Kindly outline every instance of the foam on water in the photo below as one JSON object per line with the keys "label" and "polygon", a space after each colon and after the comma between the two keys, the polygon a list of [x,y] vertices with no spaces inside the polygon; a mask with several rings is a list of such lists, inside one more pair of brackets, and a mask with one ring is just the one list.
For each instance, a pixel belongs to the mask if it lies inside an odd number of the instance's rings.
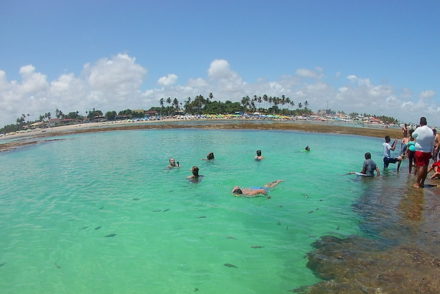
{"label": "foam on water", "polygon": [[[241,131],[181,130],[122,131],[68,136],[67,140],[48,143],[0,154],[0,249],[0,287],[3,293],[190,293],[200,291],[206,293],[279,293],[319,281],[306,266],[305,254],[311,250],[311,243],[323,235],[342,236],[361,233],[358,224],[361,218],[352,210],[352,205],[369,185],[353,176],[342,176],[349,170],[360,170],[365,152],[370,151],[378,164],[381,157],[380,140],[353,136],[302,133],[289,131]],[[261,186],[275,179],[286,180],[269,193],[271,198],[234,198],[230,192],[233,186]],[[203,179],[198,185],[186,181],[193,165],[199,166]],[[170,170],[166,168],[169,156],[179,160],[182,168]],[[262,149],[265,159],[259,163],[253,160],[256,149]],[[209,151],[217,156],[214,162],[201,161]],[[306,145],[311,145],[311,153],[302,151]]]}

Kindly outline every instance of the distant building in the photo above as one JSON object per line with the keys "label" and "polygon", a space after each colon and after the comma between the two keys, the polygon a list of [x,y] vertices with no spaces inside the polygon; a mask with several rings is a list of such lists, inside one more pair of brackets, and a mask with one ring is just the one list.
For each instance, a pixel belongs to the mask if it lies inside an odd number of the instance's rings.
{"label": "distant building", "polygon": [[158,112],[153,110],[150,110],[146,111],[143,113],[147,116],[157,116],[158,114]]}

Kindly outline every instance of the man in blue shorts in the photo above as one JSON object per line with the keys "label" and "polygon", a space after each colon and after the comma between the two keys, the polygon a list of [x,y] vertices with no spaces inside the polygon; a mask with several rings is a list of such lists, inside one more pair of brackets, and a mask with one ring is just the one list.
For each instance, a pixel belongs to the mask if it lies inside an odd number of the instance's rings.
{"label": "man in blue shorts", "polygon": [[384,168],[388,168],[388,166],[390,163],[395,164],[396,162],[398,163],[397,167],[397,171],[399,171],[402,159],[401,156],[397,157],[398,158],[391,157],[391,151],[394,151],[396,147],[397,141],[395,140],[390,146],[390,138],[389,136],[385,136],[385,141],[383,144],[383,156]]}

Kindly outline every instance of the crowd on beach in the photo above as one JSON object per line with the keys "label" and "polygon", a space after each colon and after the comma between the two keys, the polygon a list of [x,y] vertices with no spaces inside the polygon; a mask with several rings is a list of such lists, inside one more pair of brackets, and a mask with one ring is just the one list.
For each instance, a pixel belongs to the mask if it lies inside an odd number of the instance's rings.
{"label": "crowd on beach", "polygon": [[[400,147],[400,154],[395,157],[391,156],[391,151],[395,151],[398,143],[397,138],[392,144],[389,136],[385,136],[383,146],[383,157],[384,169],[388,168],[390,164],[397,164],[397,171],[399,171],[402,161],[408,158],[408,170],[411,175],[415,165],[414,173],[416,176],[416,182],[413,186],[416,188],[423,188],[428,174],[433,171],[432,179],[440,179],[440,162],[439,158],[440,140],[440,134],[437,134],[436,129],[432,129],[427,126],[427,119],[421,116],[420,123],[415,129],[409,128],[406,123],[402,128],[402,137]],[[367,152],[365,155],[365,160],[361,172],[350,172],[362,176],[374,176],[374,172],[380,177],[380,171],[377,165],[371,158],[371,153]],[[433,162],[430,166],[431,158]]]}

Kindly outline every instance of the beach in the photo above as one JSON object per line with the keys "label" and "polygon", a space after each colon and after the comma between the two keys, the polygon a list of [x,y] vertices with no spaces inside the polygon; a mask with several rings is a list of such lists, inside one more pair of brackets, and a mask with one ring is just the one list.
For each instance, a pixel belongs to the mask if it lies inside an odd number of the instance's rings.
{"label": "beach", "polygon": [[44,138],[86,133],[103,132],[127,130],[158,129],[177,129],[181,128],[210,129],[237,129],[260,130],[287,130],[317,133],[328,133],[354,135],[373,137],[383,137],[388,135],[392,138],[401,138],[401,130],[394,128],[361,127],[337,125],[321,122],[313,123],[302,121],[284,121],[234,120],[187,120],[167,119],[169,120],[130,122],[124,121],[104,122],[88,123],[84,124],[68,125],[43,129],[30,130],[25,132],[9,134],[0,138],[0,152],[40,143],[47,142]]}

